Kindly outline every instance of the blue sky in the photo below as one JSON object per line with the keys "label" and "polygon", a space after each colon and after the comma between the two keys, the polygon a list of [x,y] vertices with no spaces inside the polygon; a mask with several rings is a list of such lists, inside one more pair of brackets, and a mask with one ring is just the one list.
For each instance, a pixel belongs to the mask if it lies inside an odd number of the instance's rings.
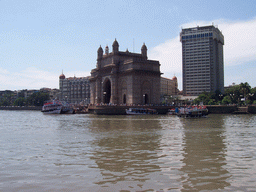
{"label": "blue sky", "polygon": [[196,0],[192,1],[184,0],[107,0],[21,0],[0,0],[0,90],[38,89],[43,87],[58,88],[59,76],[63,71],[66,77],[74,76],[78,77],[90,75],[90,70],[96,67],[97,50],[100,45],[104,48],[107,44],[112,52],[112,44],[115,38],[119,41],[120,51],[130,50],[139,53],[144,41],[147,47],[149,59],[159,60],[161,64],[161,71],[164,77],[172,78],[175,74],[178,78],[179,89],[182,89],[182,81],[181,44],[179,40],[179,34],[182,28],[216,24],[225,37],[224,54],[224,62],[225,86],[235,83],[248,82],[252,87],[256,87],[256,21],[255,0],[228,0],[202,1]]}

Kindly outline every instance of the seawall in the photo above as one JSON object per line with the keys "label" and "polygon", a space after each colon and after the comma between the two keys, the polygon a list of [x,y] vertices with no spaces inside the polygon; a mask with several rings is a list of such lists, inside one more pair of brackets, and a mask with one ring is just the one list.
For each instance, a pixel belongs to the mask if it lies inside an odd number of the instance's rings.
{"label": "seawall", "polygon": [[248,106],[248,112],[252,114],[256,114],[256,106]]}
{"label": "seawall", "polygon": [[[174,108],[174,106],[90,106],[87,110],[91,113],[102,115],[124,115],[126,114],[125,110],[132,107],[137,108],[149,108],[156,109],[159,115],[160,114],[167,114],[168,110]],[[231,106],[213,105],[208,105],[206,106],[209,112],[209,114],[231,114],[239,110],[237,106]],[[13,106],[0,106],[0,110],[34,110],[41,111],[42,107],[40,106],[27,106],[23,107]],[[250,114],[256,114],[256,106],[248,106],[246,111]]]}
{"label": "seawall", "polygon": [[21,107],[17,106],[0,106],[0,110],[36,110],[41,111],[42,107],[43,106],[25,106]]}
{"label": "seawall", "polygon": [[92,113],[100,115],[125,115],[126,113],[126,109],[133,108],[145,108],[156,109],[159,115],[160,114],[167,114],[168,110],[172,107],[168,106],[113,106],[104,105],[100,106],[90,106],[88,110],[89,110],[90,113]]}
{"label": "seawall", "polygon": [[233,106],[225,106],[219,105],[209,106],[211,105],[207,106],[209,105],[206,106],[209,112],[209,113],[216,114],[256,114],[256,106],[253,105],[241,107]]}
{"label": "seawall", "polygon": [[[125,109],[132,108],[130,107],[137,108],[147,108],[156,109],[159,115],[160,114],[167,114],[168,110],[171,109],[176,108],[173,106],[106,106],[102,105],[104,106],[90,106],[89,108],[89,112],[92,113],[100,115],[124,115],[126,114]],[[232,114],[238,111],[239,108],[236,106],[232,106],[212,105],[208,105],[205,107],[207,107],[209,114]],[[248,106],[246,113],[255,114],[256,114],[256,106]]]}
{"label": "seawall", "polygon": [[237,111],[238,107],[237,109],[237,106],[230,106],[214,105],[206,105],[206,106],[208,110],[209,114],[229,114],[234,112]]}

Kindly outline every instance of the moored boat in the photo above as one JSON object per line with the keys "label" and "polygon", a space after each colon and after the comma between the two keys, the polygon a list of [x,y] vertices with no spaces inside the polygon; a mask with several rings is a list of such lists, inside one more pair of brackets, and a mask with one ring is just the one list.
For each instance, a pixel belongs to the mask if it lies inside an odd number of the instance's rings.
{"label": "moored boat", "polygon": [[175,111],[178,117],[186,117],[184,118],[191,117],[206,117],[208,114],[208,109],[204,106],[191,106],[193,107],[189,107],[183,108],[184,107],[178,108],[176,108]]}
{"label": "moored boat", "polygon": [[74,111],[72,107],[73,106],[71,106],[67,103],[63,101],[54,100],[52,101],[47,101],[43,106],[41,112],[43,112],[45,114],[70,114],[74,113]]}
{"label": "moored boat", "polygon": [[137,108],[128,108],[130,109],[126,109],[126,114],[131,115],[138,115],[153,114],[157,114],[157,111],[155,109]]}

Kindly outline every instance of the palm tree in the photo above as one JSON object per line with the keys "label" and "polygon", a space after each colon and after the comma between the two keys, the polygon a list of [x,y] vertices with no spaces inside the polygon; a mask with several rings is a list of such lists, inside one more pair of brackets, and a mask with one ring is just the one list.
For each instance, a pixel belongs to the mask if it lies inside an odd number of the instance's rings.
{"label": "palm tree", "polygon": [[251,87],[246,81],[245,83],[241,83],[239,86],[239,90],[241,95],[245,98],[246,101],[248,97],[249,92],[250,94]]}

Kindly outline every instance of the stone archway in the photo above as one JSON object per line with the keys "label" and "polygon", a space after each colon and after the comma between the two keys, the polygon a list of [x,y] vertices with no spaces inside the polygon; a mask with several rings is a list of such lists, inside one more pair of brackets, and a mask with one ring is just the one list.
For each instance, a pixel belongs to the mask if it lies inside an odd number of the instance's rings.
{"label": "stone archway", "polygon": [[146,95],[143,95],[144,99],[143,103],[145,104],[149,104],[149,98],[148,94],[144,94]]}
{"label": "stone archway", "polygon": [[127,104],[127,83],[124,79],[121,84],[121,96],[120,100],[122,104]]}
{"label": "stone archway", "polygon": [[123,104],[126,104],[126,94],[124,94],[123,97]]}
{"label": "stone archway", "polygon": [[150,99],[151,101],[151,89],[150,82],[148,81],[144,81],[142,85],[143,100],[142,101],[143,104],[149,104],[151,103]]}
{"label": "stone archway", "polygon": [[111,83],[109,79],[107,79],[104,84],[103,89],[103,103],[108,104],[110,103],[111,95]]}

